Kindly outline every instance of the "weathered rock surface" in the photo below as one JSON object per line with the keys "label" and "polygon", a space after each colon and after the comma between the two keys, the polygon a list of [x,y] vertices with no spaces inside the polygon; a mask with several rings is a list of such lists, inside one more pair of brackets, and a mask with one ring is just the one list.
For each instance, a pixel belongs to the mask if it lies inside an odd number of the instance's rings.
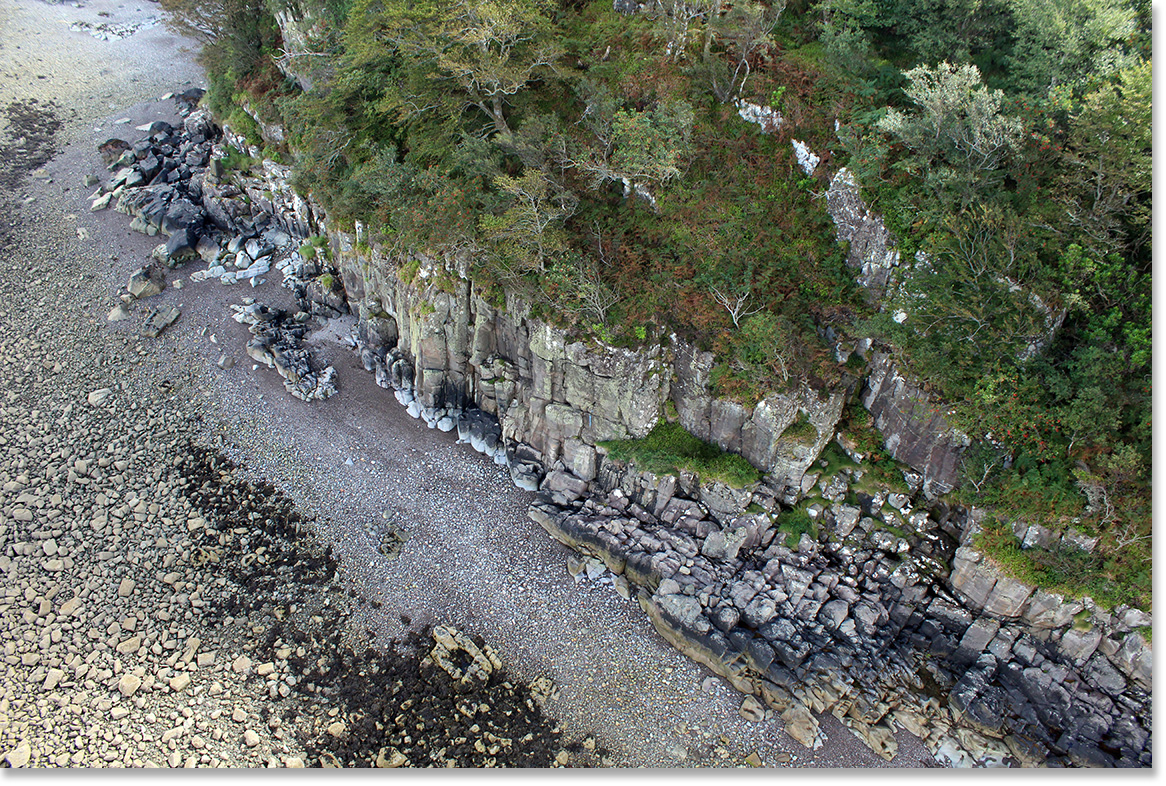
{"label": "weathered rock surface", "polygon": [[[790,390],[749,408],[708,395],[709,357],[679,342],[634,352],[573,342],[561,331],[529,317],[523,304],[512,299],[501,309],[475,295],[465,259],[391,259],[365,241],[363,226],[351,235],[332,231],[278,186],[281,171],[264,166],[271,191],[257,207],[329,235],[334,275],[303,290],[312,312],[352,312],[358,319],[353,342],[362,364],[414,416],[458,436],[509,469],[516,485],[543,493],[529,515],[552,536],[588,557],[572,571],[581,578],[606,569],[622,581],[667,640],[776,712],[790,734],[811,748],[822,743],[813,713],[831,712],[882,757],[894,759],[894,725],[918,734],[938,758],[952,764],[1150,764],[1150,662],[1145,642],[1120,621],[1092,609],[1089,630],[1077,630],[1079,608],[1002,576],[965,541],[973,530],[963,512],[929,504],[953,486],[963,441],[920,390],[898,374],[888,357],[874,353],[862,399],[886,439],[887,451],[916,470],[910,494],[888,490],[852,495],[862,469],[826,473],[817,456],[835,434],[847,391]],[[698,436],[746,456],[767,475],[756,488],[733,490],[688,475],[661,478],[611,460],[596,443],[647,434],[671,400],[681,424]],[[870,287],[884,285],[897,257],[891,239],[842,181],[830,209],[859,258]],[[810,492],[825,500],[809,508],[817,532],[788,545],[775,517]],[[238,214],[226,183],[213,211],[236,228],[258,216]],[[799,420],[810,424],[817,436],[783,439],[783,433]],[[431,662],[448,664],[466,680],[466,665],[438,652]],[[408,284],[400,279],[406,262],[417,269]]]}

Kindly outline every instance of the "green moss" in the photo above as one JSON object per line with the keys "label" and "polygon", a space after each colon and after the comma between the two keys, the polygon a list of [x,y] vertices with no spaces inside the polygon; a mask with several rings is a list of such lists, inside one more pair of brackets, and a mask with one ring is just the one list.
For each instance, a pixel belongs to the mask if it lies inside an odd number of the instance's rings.
{"label": "green moss", "polygon": [[801,412],[797,420],[782,432],[782,438],[801,443],[812,443],[816,441],[820,434],[819,430],[810,421],[806,414],[807,413]]}
{"label": "green moss", "polygon": [[220,163],[226,171],[237,171],[246,174],[250,173],[253,167],[259,163],[258,159],[253,158],[244,153],[236,148],[228,146],[226,149],[226,155],[221,159]]}
{"label": "green moss", "polygon": [[1146,641],[1148,643],[1152,644],[1152,626],[1141,626],[1136,629],[1136,632],[1142,636]]}
{"label": "green moss", "polygon": [[433,285],[439,291],[452,295],[456,293],[456,287],[454,279],[450,276],[443,272],[439,272],[433,279]]}
{"label": "green moss", "polygon": [[717,446],[699,439],[676,423],[661,422],[643,439],[599,442],[617,460],[635,463],[640,469],[657,474],[675,474],[681,470],[692,472],[705,480],[719,481],[735,488],[743,488],[759,481],[762,474],[740,455],[726,453]]}
{"label": "green moss", "polygon": [[902,539],[906,539],[907,533],[901,528],[897,526],[885,523],[880,521],[878,524],[878,528]]}
{"label": "green moss", "polygon": [[823,449],[819,455],[818,463],[827,462],[822,470],[822,477],[828,477],[832,476],[843,469],[856,469],[859,465],[832,439]]}
{"label": "green moss", "polygon": [[317,252],[315,247],[307,243],[305,243],[299,247],[298,252],[305,260],[310,260],[315,259]]}
{"label": "green moss", "polygon": [[398,271],[398,276],[402,282],[408,285],[412,285],[416,279],[418,273],[420,269],[420,261],[416,259],[412,259],[402,264]]}
{"label": "green moss", "polygon": [[333,287],[335,283],[335,279],[333,275],[327,273],[320,276],[319,281],[322,287],[326,291],[330,291]]}
{"label": "green moss", "polygon": [[809,514],[807,509],[808,504],[804,503],[797,507],[784,512],[778,516],[775,523],[777,531],[785,534],[785,546],[792,549],[796,547],[803,533],[816,540],[818,536],[817,522]]}
{"label": "green moss", "polygon": [[262,144],[262,136],[258,125],[255,120],[240,107],[235,107],[228,116],[225,122],[234,132],[244,137],[249,144],[258,146]]}

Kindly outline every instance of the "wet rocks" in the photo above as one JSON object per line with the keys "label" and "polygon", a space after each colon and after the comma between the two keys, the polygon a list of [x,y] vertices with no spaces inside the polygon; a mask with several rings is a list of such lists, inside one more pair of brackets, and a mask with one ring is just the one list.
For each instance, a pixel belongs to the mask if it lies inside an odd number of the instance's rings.
{"label": "wet rocks", "polygon": [[247,325],[254,338],[246,346],[247,354],[258,362],[276,370],[284,380],[285,389],[294,396],[304,401],[323,400],[336,393],[336,371],[330,366],[318,371],[312,361],[311,352],[302,344],[307,328],[286,311],[270,308],[251,299],[245,299],[244,304],[232,306],[237,321]]}

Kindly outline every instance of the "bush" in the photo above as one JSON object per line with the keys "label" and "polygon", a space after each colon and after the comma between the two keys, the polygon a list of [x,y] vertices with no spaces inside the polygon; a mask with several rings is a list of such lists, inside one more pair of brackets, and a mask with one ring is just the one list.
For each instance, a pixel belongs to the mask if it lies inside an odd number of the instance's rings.
{"label": "bush", "polygon": [[782,438],[791,440],[796,442],[811,443],[815,442],[818,438],[820,434],[816,426],[814,426],[804,412],[799,415],[797,420],[781,433]]}
{"label": "bush", "polygon": [[643,439],[599,442],[615,460],[634,463],[642,470],[661,475],[675,474],[681,470],[689,471],[706,480],[719,481],[735,488],[743,488],[759,481],[762,474],[741,455],[727,453],[715,445],[702,441],[676,423],[661,422]]}
{"label": "bush", "polygon": [[1054,549],[1024,548],[1009,527],[995,520],[985,523],[982,531],[975,536],[974,545],[992,559],[1005,574],[1036,587],[1071,598],[1090,597],[1102,607],[1110,609],[1121,603],[1144,607],[1148,600],[1150,589],[1147,574],[1145,583],[1140,586],[1137,578],[1115,576],[1112,562],[1104,561],[1099,555],[1086,552],[1073,546],[1061,545]]}

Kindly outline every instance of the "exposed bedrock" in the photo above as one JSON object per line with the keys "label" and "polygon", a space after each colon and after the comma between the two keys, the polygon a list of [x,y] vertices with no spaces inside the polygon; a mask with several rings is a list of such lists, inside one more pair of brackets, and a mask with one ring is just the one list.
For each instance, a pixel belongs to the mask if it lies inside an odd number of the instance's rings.
{"label": "exposed bedrock", "polygon": [[[361,318],[357,339],[366,366],[420,416],[509,465],[516,484],[542,493],[529,515],[554,537],[611,572],[616,589],[637,600],[667,641],[778,712],[791,735],[810,747],[821,744],[814,713],[831,712],[881,756],[895,758],[894,727],[919,734],[938,759],[956,765],[1144,765],[1149,763],[1150,654],[1136,627],[1149,619],[1128,608],[1114,615],[1039,591],[1003,576],[969,545],[976,521],[934,502],[953,485],[962,441],[920,389],[897,374],[884,355],[872,354],[861,395],[895,456],[919,472],[914,495],[870,488],[859,469],[828,473],[818,455],[835,434],[848,392],[799,389],[769,396],[752,408],[711,396],[707,386],[712,357],[678,341],[634,352],[569,342],[560,330],[526,316],[519,302],[497,309],[476,296],[453,264],[414,259],[415,283],[403,283],[397,267],[346,235],[333,235],[345,285]],[[688,474],[657,476],[611,460],[599,441],[645,435],[662,416],[669,400],[687,430],[747,458],[766,473],[761,483],[739,490]],[[819,532],[788,546],[776,516],[807,496],[826,500],[809,508]],[[783,440],[782,433],[799,420],[809,421],[818,435]]]}
{"label": "exposed bedrock", "polygon": [[[1151,651],[1139,631],[1151,618],[1137,609],[1102,610],[1090,601],[1071,601],[1009,579],[972,547],[978,516],[936,500],[955,483],[962,438],[944,419],[943,410],[878,352],[864,352],[868,371],[857,393],[883,435],[889,453],[912,468],[908,494],[873,484],[864,467],[832,468],[819,454],[838,434],[838,422],[852,388],[822,391],[802,387],[772,394],[751,408],[710,395],[711,356],[675,339],[635,351],[571,341],[563,331],[531,317],[520,300],[489,304],[472,288],[467,258],[390,257],[363,234],[335,232],[273,176],[266,203],[302,218],[311,234],[328,235],[332,255],[306,295],[316,310],[351,311],[358,319],[353,341],[365,369],[411,413],[509,467],[516,485],[540,493],[529,516],[555,538],[586,557],[587,576],[607,576],[620,595],[637,601],[669,642],[775,711],[792,737],[811,747],[821,743],[815,713],[831,712],[880,755],[895,758],[895,727],[919,736],[940,761],[958,766],[1047,765],[1147,766],[1151,760]],[[660,477],[613,460],[598,442],[647,435],[672,402],[677,420],[693,434],[746,457],[765,474],[754,486],[738,490],[685,473]],[[795,540],[781,529],[783,511],[806,501],[813,528]]]}

